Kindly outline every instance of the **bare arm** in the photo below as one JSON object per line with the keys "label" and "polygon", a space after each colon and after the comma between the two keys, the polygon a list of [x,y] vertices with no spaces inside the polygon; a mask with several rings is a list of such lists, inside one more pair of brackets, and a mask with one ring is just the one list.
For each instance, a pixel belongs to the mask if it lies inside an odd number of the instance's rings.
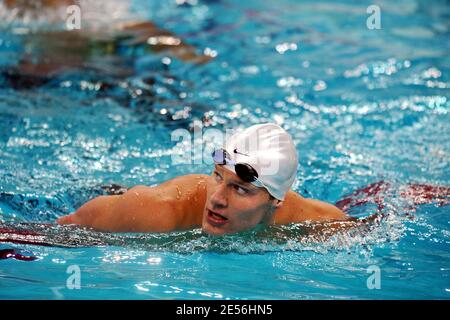
{"label": "bare arm", "polygon": [[101,196],[94,199],[81,206],[76,212],[58,219],[57,224],[75,224],[86,227],[90,227],[100,231],[119,232],[166,232],[189,229],[201,225],[201,216],[203,211],[206,194],[206,175],[193,174],[174,178],[155,187],[141,186],[136,186],[121,195]]}
{"label": "bare arm", "polygon": [[158,189],[144,186],[135,186],[122,195],[106,196],[100,196],[86,203],[73,213],[62,217],[57,220],[57,224],[74,224],[85,227],[89,227],[100,231],[117,232],[160,232],[169,231],[175,229],[177,225],[176,212],[173,207],[172,202],[165,199],[158,194]]}
{"label": "bare arm", "polygon": [[119,196],[99,196],[87,202],[72,214],[61,217],[57,219],[57,223],[63,225],[70,224],[74,224],[85,227],[90,227],[97,230],[105,231],[113,228],[115,224],[112,214]]}

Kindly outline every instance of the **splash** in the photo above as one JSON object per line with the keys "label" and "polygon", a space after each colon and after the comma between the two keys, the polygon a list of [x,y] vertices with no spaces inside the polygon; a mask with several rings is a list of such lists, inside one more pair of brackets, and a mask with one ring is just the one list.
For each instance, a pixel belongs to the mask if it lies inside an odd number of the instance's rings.
{"label": "splash", "polygon": [[361,220],[357,221],[325,223],[301,223],[279,226],[259,227],[253,230],[237,234],[216,237],[205,234],[199,229],[179,232],[163,233],[128,234],[106,233],[99,232],[74,226],[62,226],[50,224],[26,224],[0,225],[0,242],[62,247],[71,248],[97,246],[116,246],[128,249],[134,249],[158,252],[170,252],[186,254],[201,252],[252,254],[262,254],[268,252],[295,251],[313,251],[319,253],[325,253],[331,250],[351,250],[355,247],[392,242],[398,240],[402,234],[402,221],[393,214],[389,214],[384,217],[379,216],[369,222]]}

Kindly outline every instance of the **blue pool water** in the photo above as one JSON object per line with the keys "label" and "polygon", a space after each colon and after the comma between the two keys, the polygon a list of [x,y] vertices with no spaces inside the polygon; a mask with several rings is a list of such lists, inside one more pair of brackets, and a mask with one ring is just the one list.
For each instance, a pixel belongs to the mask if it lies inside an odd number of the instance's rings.
{"label": "blue pool water", "polygon": [[[24,30],[39,32],[48,28],[45,18],[7,20],[10,10],[1,5],[0,61],[0,220],[5,223],[52,222],[99,193],[99,186],[110,183],[132,186],[137,184],[154,185],[186,173],[210,173],[211,167],[206,164],[173,165],[171,157],[178,149],[170,134],[176,129],[192,129],[193,120],[204,120],[204,128],[234,128],[269,121],[278,123],[290,132],[296,142],[300,163],[298,177],[293,189],[303,195],[333,203],[357,189],[381,180],[389,181],[396,190],[409,183],[450,186],[449,69],[449,7],[447,1],[375,1],[381,7],[381,29],[369,30],[366,25],[368,1],[233,1],[141,1],[133,1],[126,13],[122,10],[118,20],[148,19],[180,36],[200,53],[206,52],[217,56],[206,65],[183,62],[165,53],[149,53],[141,48],[131,49],[125,46],[116,53],[121,63],[108,63],[110,58],[98,53],[85,58],[110,69],[114,66],[132,71],[122,76],[76,68],[26,86],[10,74],[25,55],[38,55],[28,44]],[[394,194],[384,197],[386,219],[369,230],[339,234],[323,242],[299,238],[293,225],[273,231],[279,236],[248,234],[215,239],[202,235],[199,230],[163,235],[111,235],[53,227],[55,236],[103,239],[111,245],[75,248],[48,247],[3,243],[0,249],[15,248],[38,257],[36,261],[0,260],[0,299],[396,299],[450,299],[450,245],[449,207],[433,203],[419,206],[411,216],[407,203]],[[93,24],[108,25],[118,2],[110,0]],[[80,289],[68,289],[68,266],[78,266],[81,273]],[[368,289],[367,282],[371,265],[380,269],[380,289]],[[351,212],[356,217],[367,216],[375,212],[375,207],[367,206]]]}

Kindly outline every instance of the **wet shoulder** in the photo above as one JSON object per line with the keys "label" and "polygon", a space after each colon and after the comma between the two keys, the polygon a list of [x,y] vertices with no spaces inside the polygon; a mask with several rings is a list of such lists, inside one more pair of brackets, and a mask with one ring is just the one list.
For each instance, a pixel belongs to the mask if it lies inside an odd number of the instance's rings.
{"label": "wet shoulder", "polygon": [[297,222],[304,221],[305,203],[305,198],[291,190],[286,194],[285,199],[280,209],[277,210],[275,217],[275,224],[287,224]]}
{"label": "wet shoulder", "polygon": [[316,199],[305,198],[298,194],[292,191],[290,191],[286,196],[283,210],[281,210],[280,215],[276,221],[276,223],[282,224],[309,221],[325,221],[342,220],[347,218],[347,215],[339,209],[333,205]]}
{"label": "wet shoulder", "polygon": [[188,174],[190,175],[185,175],[174,178],[163,183],[156,187],[157,191],[166,197],[168,197],[179,200],[191,200],[200,197],[206,190],[207,180],[209,176],[204,174]]}
{"label": "wet shoulder", "polygon": [[179,229],[186,229],[192,227],[198,227],[201,223],[201,218],[206,200],[207,183],[208,175],[200,174],[189,174],[191,175],[180,176],[164,183],[158,191],[166,201],[170,203],[174,212],[177,216],[179,221],[177,227]]}

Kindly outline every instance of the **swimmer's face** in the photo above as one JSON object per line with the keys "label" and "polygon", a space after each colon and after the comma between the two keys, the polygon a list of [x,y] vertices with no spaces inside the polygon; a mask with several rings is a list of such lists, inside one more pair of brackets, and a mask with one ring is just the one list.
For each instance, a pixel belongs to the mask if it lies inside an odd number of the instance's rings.
{"label": "swimmer's face", "polygon": [[274,204],[277,200],[270,197],[266,189],[257,187],[249,183],[244,182],[234,173],[220,165],[215,165],[214,171],[208,180],[207,189],[207,197],[203,214],[202,225],[203,232],[213,235],[218,235],[235,233],[251,229],[255,227],[260,223],[268,223],[275,208]]}

